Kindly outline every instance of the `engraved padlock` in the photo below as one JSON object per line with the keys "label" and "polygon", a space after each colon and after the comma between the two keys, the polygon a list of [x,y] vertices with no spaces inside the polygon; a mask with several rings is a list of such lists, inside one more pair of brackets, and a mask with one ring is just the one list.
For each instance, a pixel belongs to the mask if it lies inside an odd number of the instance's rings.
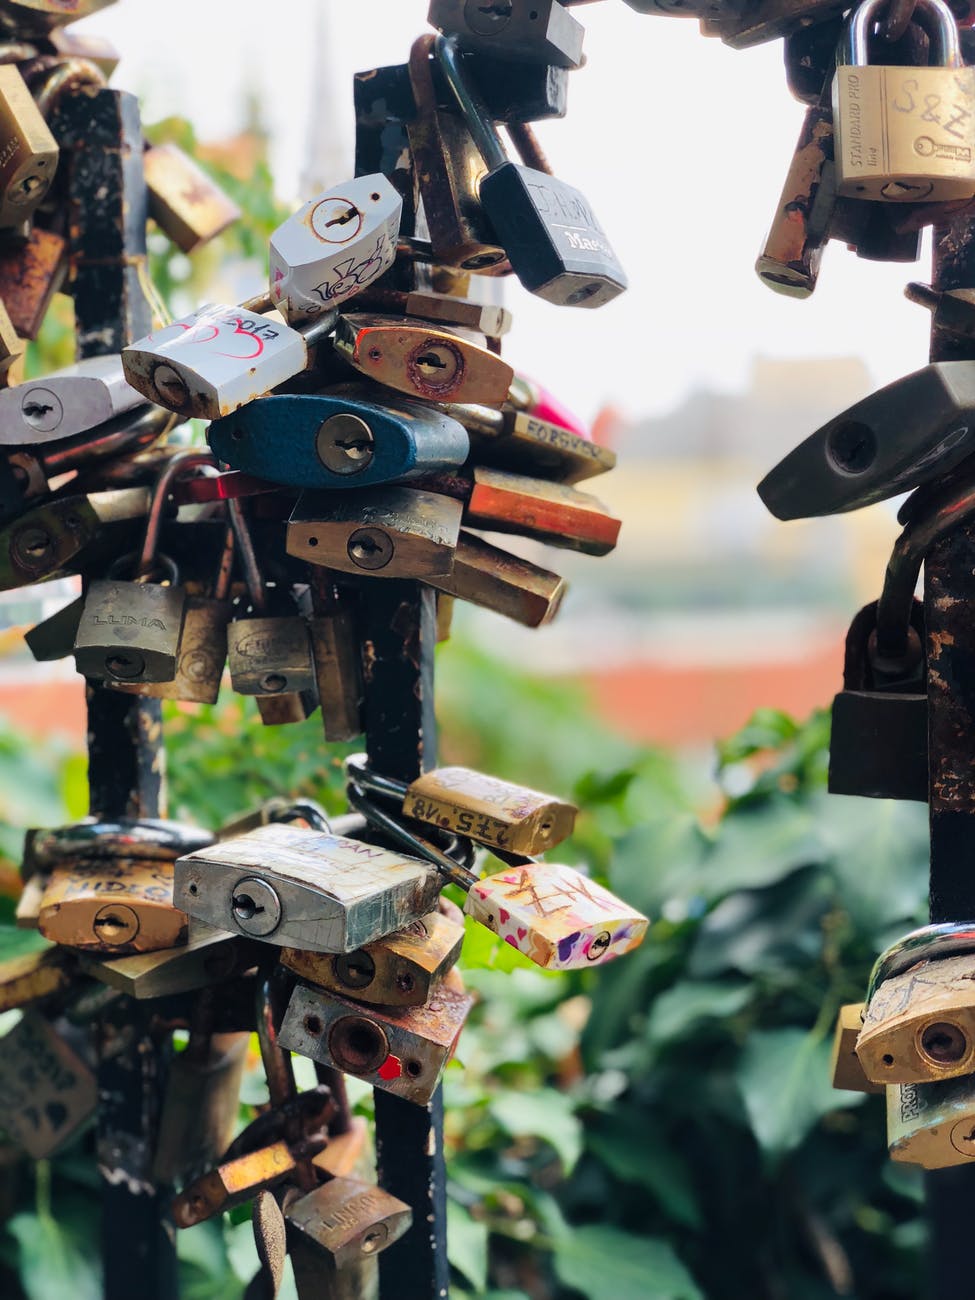
{"label": "engraved padlock", "polygon": [[47,193],[54,178],[59,154],[58,146],[19,69],[13,63],[0,66],[0,134],[4,143],[0,153],[0,229],[20,225],[31,217]]}
{"label": "engraved padlock", "polygon": [[56,1026],[38,1012],[29,1010],[0,1041],[0,1126],[11,1139],[34,1159],[45,1159],[54,1153],[73,1133],[94,1116],[99,1101],[95,1074],[74,1044],[69,1042]]}
{"label": "engraved padlock", "polygon": [[274,231],[270,240],[269,276],[271,299],[291,323],[310,320],[347,300],[385,272],[394,261],[403,201],[386,177],[379,173],[350,179],[315,197]]}
{"label": "engraved padlock", "polygon": [[[168,479],[165,471],[155,486],[141,553],[122,556],[113,563],[106,578],[89,581],[74,648],[77,671],[90,679],[135,682],[170,682],[175,677],[186,607],[186,592],[178,583],[178,571],[174,562],[157,549],[163,512],[168,500]],[[180,459],[182,464],[210,460],[198,453],[185,453]],[[121,573],[135,569],[135,578],[123,581]],[[165,581],[151,581],[152,576],[161,572]]]}
{"label": "engraved padlock", "polygon": [[898,67],[870,64],[868,46],[874,23],[882,13],[884,0],[864,0],[850,17],[841,42],[833,85],[833,107],[838,194],[846,197],[915,203],[971,198],[975,193],[975,69],[963,66],[957,23],[944,0],[919,0],[913,16],[930,33],[933,67]]}

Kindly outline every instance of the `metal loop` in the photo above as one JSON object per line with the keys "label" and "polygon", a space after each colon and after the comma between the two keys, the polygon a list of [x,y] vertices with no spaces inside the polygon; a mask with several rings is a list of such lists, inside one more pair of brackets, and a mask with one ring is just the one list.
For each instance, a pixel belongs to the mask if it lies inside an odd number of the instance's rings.
{"label": "metal loop", "polygon": [[297,799],[271,814],[270,821],[276,823],[289,823],[301,820],[306,821],[313,830],[332,833],[332,826],[326,811],[317,801],[310,799]]}
{"label": "metal loop", "polygon": [[[928,33],[931,44],[931,63],[938,66],[959,67],[963,64],[957,23],[945,0],[917,0],[912,18],[920,23]],[[840,43],[838,62],[846,66],[867,66],[869,62],[869,40],[879,16],[889,0],[864,0],[850,16]]]}
{"label": "metal loop", "polygon": [[55,66],[49,69],[39,70],[39,75],[32,77],[28,74],[29,85],[37,106],[45,118],[49,118],[59,99],[67,93],[94,92],[107,87],[107,79],[101,68],[90,60],[78,57],[71,57],[66,59],[60,58]]}
{"label": "metal loop", "polygon": [[241,501],[235,497],[227,500],[227,509],[236,539],[236,543],[245,582],[253,609],[258,615],[267,611],[267,596],[252,538]]}
{"label": "metal loop", "polygon": [[[507,159],[501,140],[481,97],[465,77],[462,69],[456,38],[448,38],[441,35],[434,38],[434,52],[442,70],[446,81],[456,100],[476,148],[491,171],[503,165]],[[927,0],[931,3],[939,3],[943,0]]]}
{"label": "metal loop", "polygon": [[878,957],[871,971],[866,996],[867,1006],[881,984],[921,963],[975,952],[975,921],[965,922],[960,921],[927,925],[911,932],[899,940]]}
{"label": "metal loop", "polygon": [[380,775],[372,770],[365,754],[355,754],[347,757],[345,763],[347,778],[355,783],[359,788],[368,793],[401,801],[407,795],[408,783]]}
{"label": "metal loop", "polygon": [[151,570],[155,560],[161,528],[163,511],[168,501],[170,489],[175,480],[188,470],[205,466],[215,470],[215,463],[211,451],[184,451],[174,454],[160,474],[154,487],[152,501],[147,519],[146,531],[136,573],[137,580]]}
{"label": "metal loop", "polygon": [[[116,558],[109,567],[106,575],[109,579],[144,582],[150,581],[155,573],[161,568],[164,572],[165,576],[163,580],[168,581],[171,586],[176,586],[179,582],[179,570],[174,560],[161,552],[154,557],[155,568],[142,576],[136,577],[135,563],[138,558],[137,552],[133,551]],[[134,573],[132,579],[126,579],[122,576],[128,569]]]}
{"label": "metal loop", "polygon": [[347,790],[347,797],[350,804],[355,810],[362,813],[371,824],[386,834],[396,843],[409,852],[432,864],[451,882],[467,890],[480,879],[475,872],[460,865],[429,841],[410,830],[371,801],[367,795],[352,781]]}
{"label": "metal loop", "polygon": [[117,858],[132,858],[144,860],[169,861],[213,844],[216,837],[209,831],[192,825],[158,819],[129,819],[107,820],[88,819],[63,827],[30,831],[25,852],[32,870],[47,870],[65,862],[78,859]]}

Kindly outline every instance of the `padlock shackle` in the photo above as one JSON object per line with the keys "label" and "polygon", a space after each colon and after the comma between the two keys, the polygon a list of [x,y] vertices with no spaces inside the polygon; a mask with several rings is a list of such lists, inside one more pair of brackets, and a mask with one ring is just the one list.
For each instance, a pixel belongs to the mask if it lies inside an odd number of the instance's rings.
{"label": "padlock shackle", "polygon": [[355,754],[347,757],[345,761],[346,776],[365,792],[402,801],[408,793],[408,783],[394,778],[387,777],[375,772],[370,768],[366,754]]}
{"label": "padlock shackle", "polygon": [[234,534],[245,582],[253,609],[259,615],[265,613],[267,608],[267,597],[253,541],[243,508],[241,500],[237,498],[229,498],[227,502],[227,508]]}
{"label": "padlock shackle", "polygon": [[351,807],[365,816],[368,822],[384,832],[403,849],[428,862],[439,870],[446,880],[468,891],[479,879],[478,874],[460,865],[425,838],[413,833],[369,799],[365,793],[357,787],[353,777],[347,789],[347,798]]}
{"label": "padlock shackle", "polygon": [[188,470],[205,466],[215,473],[216,468],[212,451],[183,451],[174,455],[160,472],[153,490],[153,496],[147,520],[147,526],[135,576],[138,581],[149,574],[156,562],[164,508],[168,502],[171,487],[175,480]]}
{"label": "padlock shackle", "polygon": [[917,963],[975,953],[975,922],[958,921],[927,925],[911,932],[894,943],[877,958],[870,975],[865,1001],[867,1007],[881,984],[908,970]]}
{"label": "padlock shackle", "polygon": [[[920,22],[930,38],[930,66],[963,67],[959,33],[955,18],[945,0],[917,0],[912,19]],[[869,42],[878,16],[887,6],[888,0],[864,0],[850,15],[841,38],[837,61],[840,66],[867,66],[869,62]]]}
{"label": "padlock shackle", "polygon": [[910,521],[895,542],[886,570],[882,592],[877,604],[876,641],[878,655],[886,659],[895,660],[907,654],[914,594],[924,558],[935,544],[975,514],[975,474],[969,473],[962,482],[952,482],[924,506],[924,512]]}
{"label": "padlock shackle", "polygon": [[490,171],[502,166],[508,160],[499,135],[493,124],[486,104],[464,75],[461,66],[460,56],[455,37],[448,38],[441,35],[434,38],[434,51],[448,85],[456,100],[474,144]]}

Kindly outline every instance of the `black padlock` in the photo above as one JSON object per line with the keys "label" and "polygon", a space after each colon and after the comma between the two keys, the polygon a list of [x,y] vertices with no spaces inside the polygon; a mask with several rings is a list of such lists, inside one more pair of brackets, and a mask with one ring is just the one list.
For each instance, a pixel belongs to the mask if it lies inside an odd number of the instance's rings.
{"label": "black padlock", "polygon": [[831,793],[868,797],[927,801],[928,794],[927,697],[924,691],[923,608],[917,600],[913,602],[906,652],[900,666],[878,658],[875,633],[878,601],[865,606],[854,618],[847,636],[844,667],[844,689],[834,698],[829,761],[828,788]]}
{"label": "black padlock", "polygon": [[544,171],[510,162],[483,101],[464,72],[453,38],[437,37],[434,46],[438,63],[456,98],[475,145],[489,170],[478,182],[480,203],[524,288],[554,304],[593,307],[603,305],[625,290],[628,281],[603,231],[583,194]]}

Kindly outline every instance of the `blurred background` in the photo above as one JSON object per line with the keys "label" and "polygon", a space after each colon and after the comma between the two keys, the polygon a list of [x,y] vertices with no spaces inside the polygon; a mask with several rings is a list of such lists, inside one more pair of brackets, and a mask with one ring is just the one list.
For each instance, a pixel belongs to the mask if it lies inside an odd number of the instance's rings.
{"label": "blurred background", "polygon": [[[459,610],[452,639],[437,651],[443,755],[577,799],[585,810],[565,858],[584,863],[654,921],[643,949],[604,971],[551,979],[472,932],[461,965],[481,1000],[447,1080],[452,1295],[508,1300],[810,1300],[918,1295],[923,1239],[917,1171],[887,1162],[881,1101],[829,1089],[830,1036],[839,1005],[860,999],[875,952],[924,917],[926,842],[923,808],[826,796],[827,706],[841,679],[843,635],[857,608],[876,596],[896,526],[896,502],[832,519],[782,525],[764,511],[753,486],[781,456],[839,410],[926,361],[928,314],[902,298],[903,283],[927,271],[866,262],[831,244],[812,300],[776,297],[752,272],[804,113],[787,95],[779,43],[737,53],[699,35],[696,22],[638,15],[615,0],[576,8],[587,29],[587,67],[572,76],[568,118],[537,128],[556,172],[588,196],[630,276],[630,292],[598,312],[562,311],[504,284],[515,321],[505,356],[551,389],[621,455],[621,469],[588,485],[624,522],[620,548],[606,559],[538,552],[573,583],[560,619],[532,634],[478,610]],[[177,315],[213,298],[236,302],[262,286],[267,232],[309,194],[352,173],[352,72],[403,60],[425,21],[426,0],[207,1],[123,0],[81,26],[114,39],[124,56],[112,83],[139,93],[149,134],[189,145],[246,209],[243,225],[193,260],[157,255],[154,274]],[[35,941],[9,924],[23,826],[53,824],[85,813],[83,689],[70,664],[36,665],[25,652],[21,632],[67,598],[54,584],[0,603],[0,846],[9,862],[0,907],[0,948],[13,954]],[[283,787],[340,803],[339,751],[322,758],[319,725],[262,730],[250,704],[231,696],[213,710],[171,709],[166,720],[173,814],[215,824]],[[82,1145],[33,1173],[8,1150],[0,1158],[0,1294],[19,1300],[92,1300],[99,1295],[94,1171]],[[255,1266],[246,1211],[179,1235],[185,1298],[236,1300]],[[69,360],[70,328],[61,317],[32,359],[38,371]],[[258,1071],[244,1101],[262,1098]]]}

